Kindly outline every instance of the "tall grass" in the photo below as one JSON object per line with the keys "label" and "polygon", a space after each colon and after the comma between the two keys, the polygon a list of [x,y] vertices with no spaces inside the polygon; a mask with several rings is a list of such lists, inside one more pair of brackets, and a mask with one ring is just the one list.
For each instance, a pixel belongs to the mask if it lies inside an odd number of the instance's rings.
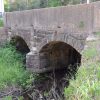
{"label": "tall grass", "polygon": [[7,46],[0,47],[0,89],[6,88],[6,87],[10,85],[10,86],[14,84],[17,85],[17,84],[22,85],[24,85],[29,77],[29,75],[27,71],[25,69],[23,65],[23,57],[20,53],[16,52],[15,48],[9,45],[5,45]]}
{"label": "tall grass", "polygon": [[90,66],[92,67],[84,66],[83,66],[80,68],[78,73],[77,78],[76,80],[72,80],[70,83],[70,86],[69,87],[65,89],[66,98],[68,98],[65,100],[99,100],[100,96],[100,66],[99,68],[100,64],[96,64],[92,63],[91,64]]}
{"label": "tall grass", "polygon": [[85,51],[81,54],[83,55],[82,64],[78,71],[78,73],[76,79],[77,80],[71,80],[70,82],[70,86],[67,88],[65,88],[65,92],[64,92],[66,96],[66,100],[100,100],[100,59],[98,45],[99,45],[99,41],[95,41],[87,43],[88,48],[84,50]]}

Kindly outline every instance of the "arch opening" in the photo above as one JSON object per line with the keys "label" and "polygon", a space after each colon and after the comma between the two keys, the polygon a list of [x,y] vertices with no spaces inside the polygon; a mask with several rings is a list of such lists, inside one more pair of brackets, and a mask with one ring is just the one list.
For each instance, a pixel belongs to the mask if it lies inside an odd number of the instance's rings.
{"label": "arch opening", "polygon": [[39,53],[40,55],[40,66],[41,68],[45,68],[49,71],[54,70],[58,72],[56,73],[69,73],[73,74],[70,76],[76,75],[74,74],[78,71],[77,70],[81,63],[81,55],[78,51],[68,44],[64,42],[60,41],[53,41],[47,44],[42,47]]}
{"label": "arch opening", "polygon": [[10,44],[15,47],[16,51],[17,51],[22,54],[23,58],[23,64],[26,64],[26,54],[30,52],[30,50],[27,44],[24,39],[19,36],[15,36],[11,38],[13,39],[10,40]]}
{"label": "arch opening", "polygon": [[23,54],[28,54],[26,53],[30,52],[30,50],[27,44],[24,39],[19,36],[16,36],[12,38],[10,42],[10,44],[16,47],[16,50]]}
{"label": "arch opening", "polygon": [[[61,99],[61,100],[65,100],[65,97],[63,93],[65,87],[68,87],[69,83],[69,80],[72,78],[76,79],[75,75],[81,63],[81,55],[78,51],[68,44],[64,42],[60,41],[53,41],[43,46],[39,52],[40,62],[39,60],[40,65],[39,67],[42,71],[42,69],[46,69],[44,73],[39,73],[39,77],[43,77],[38,81],[39,80],[34,80],[35,88],[36,86],[37,90],[42,91],[41,93],[48,93],[50,98],[50,96],[56,100]],[[54,93],[52,90],[52,93],[50,92],[53,88],[54,89]],[[56,93],[58,95],[52,95]]]}

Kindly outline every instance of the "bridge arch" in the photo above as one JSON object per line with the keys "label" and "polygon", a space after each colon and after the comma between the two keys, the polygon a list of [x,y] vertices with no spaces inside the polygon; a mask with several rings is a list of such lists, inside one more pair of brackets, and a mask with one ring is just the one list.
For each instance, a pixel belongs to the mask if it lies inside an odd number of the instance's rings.
{"label": "bridge arch", "polygon": [[[40,58],[40,68],[43,69],[41,68],[46,68],[46,70],[59,69],[67,69],[68,71],[69,66],[76,72],[79,65],[80,67],[81,61],[81,54],[75,49],[70,45],[62,41],[52,41],[46,44],[41,48],[39,52]],[[73,66],[75,67],[72,67]]]}
{"label": "bridge arch", "polygon": [[17,48],[15,49],[17,50],[23,54],[27,54],[29,51],[30,53],[30,51],[29,47],[27,43],[21,36],[15,35],[16,36],[12,36],[10,40],[10,43]]}
{"label": "bridge arch", "polygon": [[81,52],[84,48],[85,42],[87,35],[85,34],[81,34],[81,35],[78,33],[74,33],[73,35],[73,33],[59,32],[54,32],[50,31],[52,32],[44,31],[42,32],[41,30],[40,33],[36,32],[37,38],[39,38],[39,42],[37,41],[38,39],[36,41],[37,45],[36,46],[38,51],[40,51],[42,47],[52,41],[60,41],[64,42],[68,44],[74,48],[79,52],[81,53]]}

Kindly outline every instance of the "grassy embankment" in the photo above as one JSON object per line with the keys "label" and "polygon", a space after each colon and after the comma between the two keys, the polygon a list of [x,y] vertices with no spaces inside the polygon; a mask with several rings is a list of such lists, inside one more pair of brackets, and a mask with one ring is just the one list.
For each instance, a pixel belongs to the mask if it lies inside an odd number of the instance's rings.
{"label": "grassy embankment", "polygon": [[[89,42],[87,44],[88,47],[84,50],[82,54],[83,56],[82,60],[82,64],[78,71],[78,73],[76,79],[77,80],[71,80],[70,85],[69,87],[65,89],[65,94],[67,99],[65,100],[100,100],[100,40],[95,41]],[[99,33],[98,36],[99,38]]]}
{"label": "grassy embankment", "polygon": [[25,67],[23,64],[23,56],[18,52],[16,52],[15,48],[9,45],[7,45],[3,47],[0,47],[0,90],[5,88],[9,86],[16,85],[25,86],[28,82],[29,84],[29,77],[30,77],[28,72],[26,71],[24,67]]}

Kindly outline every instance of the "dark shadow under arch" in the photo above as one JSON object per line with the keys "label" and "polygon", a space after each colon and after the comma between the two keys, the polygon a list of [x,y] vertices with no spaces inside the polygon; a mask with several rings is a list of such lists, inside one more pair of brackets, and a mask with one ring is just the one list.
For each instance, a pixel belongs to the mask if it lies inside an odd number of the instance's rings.
{"label": "dark shadow under arch", "polygon": [[[45,68],[46,69],[50,69],[45,71],[47,72],[41,73],[40,72],[39,77],[43,77],[38,81],[37,79],[34,80],[34,84],[37,90],[41,91],[42,94],[48,93],[49,95],[50,100],[52,99],[50,98],[54,98],[55,100],[65,100],[65,97],[63,91],[64,93],[64,88],[69,86],[69,80],[72,78],[76,79],[75,75],[81,63],[81,54],[71,46],[68,44],[64,42],[60,41],[54,41],[50,42],[42,47],[39,53],[40,57],[40,64],[41,70]],[[48,96],[46,97],[45,95],[46,100],[48,100]],[[53,92],[50,92],[51,91]],[[60,96],[60,99],[59,98]]]}
{"label": "dark shadow under arch", "polygon": [[15,36],[11,38],[10,45],[11,43],[14,47],[15,45],[16,50],[23,54],[28,54],[26,53],[30,52],[30,50],[27,44],[24,39],[19,36]]}
{"label": "dark shadow under arch", "polygon": [[50,42],[42,47],[39,53],[40,53],[40,64],[41,68],[46,68],[52,70],[56,69],[56,70],[60,69],[61,72],[61,69],[66,69],[67,71],[71,70],[70,71],[72,70],[72,72],[70,72],[75,74],[78,68],[79,65],[80,67],[81,61],[81,55],[78,51],[68,44],[64,42],[60,41],[53,41],[51,42]]}
{"label": "dark shadow under arch", "polygon": [[23,64],[26,69],[26,54],[30,52],[30,50],[27,44],[24,39],[19,36],[15,36],[11,38],[10,43],[11,45],[15,47],[16,51],[17,51],[22,55],[23,59]]}

